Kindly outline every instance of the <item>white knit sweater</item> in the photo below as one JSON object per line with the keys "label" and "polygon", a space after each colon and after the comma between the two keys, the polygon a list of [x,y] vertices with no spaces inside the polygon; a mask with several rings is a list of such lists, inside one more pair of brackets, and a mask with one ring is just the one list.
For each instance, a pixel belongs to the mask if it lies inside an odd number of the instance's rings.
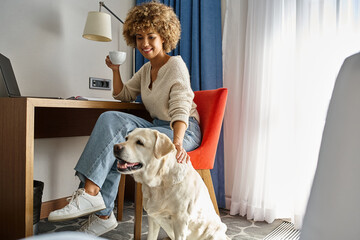
{"label": "white knit sweater", "polygon": [[142,101],[152,118],[156,118],[161,120],[170,121],[170,125],[171,129],[174,121],[182,121],[188,125],[188,120],[189,116],[195,117],[199,122],[200,120],[199,115],[196,109],[196,104],[193,102],[194,94],[191,88],[189,73],[185,63],[180,56],[173,56],[159,69],[157,77],[152,85],[152,89],[149,89],[151,78],[151,67],[150,62],[146,63],[129,81],[125,83],[123,89],[118,95],[114,95],[114,98],[123,101],[134,101],[139,94],[141,94]]}

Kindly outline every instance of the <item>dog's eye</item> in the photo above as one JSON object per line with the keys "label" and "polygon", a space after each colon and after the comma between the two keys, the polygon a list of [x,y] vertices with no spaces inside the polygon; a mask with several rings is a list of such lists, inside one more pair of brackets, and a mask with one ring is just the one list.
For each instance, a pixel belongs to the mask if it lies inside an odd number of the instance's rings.
{"label": "dog's eye", "polygon": [[128,137],[125,137],[125,141],[128,141]]}
{"label": "dog's eye", "polygon": [[137,140],[136,144],[143,146],[144,146],[143,142],[142,142],[139,140]]}

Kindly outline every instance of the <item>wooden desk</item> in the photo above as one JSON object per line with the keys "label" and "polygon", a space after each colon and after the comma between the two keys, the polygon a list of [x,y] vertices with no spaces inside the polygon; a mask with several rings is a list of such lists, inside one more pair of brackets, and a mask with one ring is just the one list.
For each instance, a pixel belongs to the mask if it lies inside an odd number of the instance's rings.
{"label": "wooden desk", "polygon": [[110,110],[125,111],[146,118],[148,117],[143,104],[133,103],[103,102],[97,101],[64,100],[52,99],[28,98],[0,98],[0,173],[1,178],[0,187],[0,227],[1,231],[0,235],[2,239],[18,239],[33,235],[33,183],[34,149],[34,138],[86,136],[90,134],[100,113]]}

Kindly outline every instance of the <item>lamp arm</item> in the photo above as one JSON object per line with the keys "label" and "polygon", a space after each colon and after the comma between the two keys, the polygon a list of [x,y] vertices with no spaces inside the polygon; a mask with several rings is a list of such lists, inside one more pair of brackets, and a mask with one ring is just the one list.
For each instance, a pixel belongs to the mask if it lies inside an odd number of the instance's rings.
{"label": "lamp arm", "polygon": [[100,6],[100,10],[102,5],[105,9],[106,9],[116,18],[123,24],[125,23],[116,15],[103,3],[105,2],[99,2]]}

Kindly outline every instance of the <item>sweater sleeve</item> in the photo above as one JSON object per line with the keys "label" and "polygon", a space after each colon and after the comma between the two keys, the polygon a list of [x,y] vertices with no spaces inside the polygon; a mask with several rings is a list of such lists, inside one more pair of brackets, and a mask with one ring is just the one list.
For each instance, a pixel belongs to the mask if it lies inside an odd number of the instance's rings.
{"label": "sweater sleeve", "polygon": [[191,88],[190,84],[190,80],[189,75],[185,63],[180,67],[181,73],[178,78],[172,86],[170,90],[169,101],[169,115],[171,119],[170,125],[171,129],[173,124],[176,121],[183,121],[188,127],[188,121],[193,102],[194,94]]}
{"label": "sweater sleeve", "polygon": [[126,102],[135,101],[137,96],[140,94],[141,90],[141,76],[143,68],[142,68],[137,72],[136,72],[132,78],[128,81],[125,83],[124,83],[122,91],[118,94],[116,95],[115,96],[113,92],[113,97],[118,100],[120,100]]}

